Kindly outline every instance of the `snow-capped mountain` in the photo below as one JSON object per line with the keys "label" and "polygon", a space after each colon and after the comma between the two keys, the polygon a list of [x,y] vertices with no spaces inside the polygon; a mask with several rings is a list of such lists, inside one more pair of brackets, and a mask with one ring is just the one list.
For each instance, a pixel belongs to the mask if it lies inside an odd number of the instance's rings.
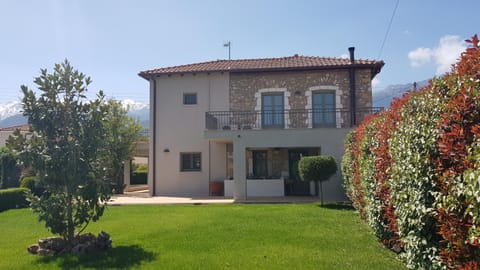
{"label": "snow-capped mountain", "polygon": [[[4,103],[0,103],[0,127],[8,127],[25,124],[27,123],[27,118],[22,115],[22,106],[20,101],[12,101]],[[148,128],[149,118],[149,105],[129,99],[126,99],[121,101],[123,107],[128,110],[128,115],[139,121],[140,124],[146,128]]]}
{"label": "snow-capped mountain", "polygon": [[9,102],[0,104],[0,121],[1,121],[9,117],[23,113],[22,112],[22,105],[20,101],[11,101]]}
{"label": "snow-capped mountain", "polygon": [[137,111],[145,109],[149,109],[149,105],[147,104],[141,103],[130,99],[126,99],[121,101],[123,108],[124,108],[130,111]]}

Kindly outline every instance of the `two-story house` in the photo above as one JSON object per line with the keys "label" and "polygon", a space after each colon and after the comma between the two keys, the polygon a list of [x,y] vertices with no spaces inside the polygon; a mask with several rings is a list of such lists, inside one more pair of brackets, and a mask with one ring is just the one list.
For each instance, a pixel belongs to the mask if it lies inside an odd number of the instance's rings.
{"label": "two-story house", "polygon": [[[354,59],[354,48],[350,48],[350,58],[335,58],[311,57],[295,55],[291,57],[256,59],[221,60],[141,71],[138,75],[150,82],[150,105],[151,133],[148,183],[151,195],[195,196],[208,196],[211,182],[223,182],[225,195],[239,199],[260,196],[312,195],[313,183],[302,182],[298,176],[297,163],[302,156],[325,154],[334,156],[339,164],[343,153],[344,138],[351,128],[361,121],[365,115],[376,111],[372,106],[372,92],[371,81],[384,65],[383,61]],[[341,172],[338,172],[332,179],[324,184],[324,199],[331,201],[342,201],[346,199],[342,184]]]}

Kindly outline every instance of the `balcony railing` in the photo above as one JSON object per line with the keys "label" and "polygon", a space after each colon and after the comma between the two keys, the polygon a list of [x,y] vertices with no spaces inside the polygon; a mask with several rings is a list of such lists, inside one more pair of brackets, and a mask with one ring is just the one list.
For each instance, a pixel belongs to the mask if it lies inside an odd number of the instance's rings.
{"label": "balcony railing", "polygon": [[368,115],[378,113],[382,108],[375,107],[371,108],[359,108],[353,114],[351,110],[337,109],[325,109],[321,110],[313,109],[304,110],[248,111],[212,111],[206,112],[206,130],[234,130],[257,129],[267,129],[271,128],[284,129],[307,128],[348,128],[354,126],[359,123]]}

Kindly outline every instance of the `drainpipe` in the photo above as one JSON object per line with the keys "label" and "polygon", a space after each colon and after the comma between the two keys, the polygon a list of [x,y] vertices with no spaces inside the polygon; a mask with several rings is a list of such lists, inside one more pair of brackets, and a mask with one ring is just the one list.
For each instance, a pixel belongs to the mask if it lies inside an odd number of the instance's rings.
{"label": "drainpipe", "polygon": [[350,91],[350,100],[351,120],[351,127],[355,126],[356,124],[356,99],[355,78],[355,67],[354,62],[355,64],[355,58],[354,53],[355,47],[350,47],[348,48],[350,55],[350,66],[349,71]]}
{"label": "drainpipe", "polygon": [[156,153],[157,155],[156,146],[156,138],[157,130],[156,126],[157,108],[157,86],[156,79],[154,78],[152,79],[153,87],[152,100],[151,104],[152,108],[152,116],[150,120],[151,122],[152,120],[152,129],[150,134],[150,138],[152,141],[152,190],[152,196],[155,196],[156,190]]}

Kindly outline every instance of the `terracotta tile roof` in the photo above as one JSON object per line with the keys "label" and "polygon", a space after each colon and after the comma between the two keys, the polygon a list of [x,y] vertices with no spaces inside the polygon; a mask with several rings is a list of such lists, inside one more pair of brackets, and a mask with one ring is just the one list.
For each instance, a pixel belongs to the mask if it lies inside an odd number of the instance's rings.
{"label": "terracotta tile roof", "polygon": [[0,128],[0,131],[14,131],[18,129],[21,131],[28,131],[30,130],[30,126],[29,124],[26,124],[22,125],[12,126],[10,127]]}
{"label": "terracotta tile roof", "polygon": [[[289,57],[275,58],[246,59],[232,60],[220,60],[175,66],[142,71],[138,75],[148,80],[150,78],[157,75],[163,75],[189,73],[216,72],[244,72],[267,71],[305,70],[344,68],[350,67],[351,63],[349,58],[336,58],[318,57],[294,55]],[[356,59],[354,64],[357,67],[371,68],[373,72],[372,76],[378,74],[385,63],[382,61]]]}

